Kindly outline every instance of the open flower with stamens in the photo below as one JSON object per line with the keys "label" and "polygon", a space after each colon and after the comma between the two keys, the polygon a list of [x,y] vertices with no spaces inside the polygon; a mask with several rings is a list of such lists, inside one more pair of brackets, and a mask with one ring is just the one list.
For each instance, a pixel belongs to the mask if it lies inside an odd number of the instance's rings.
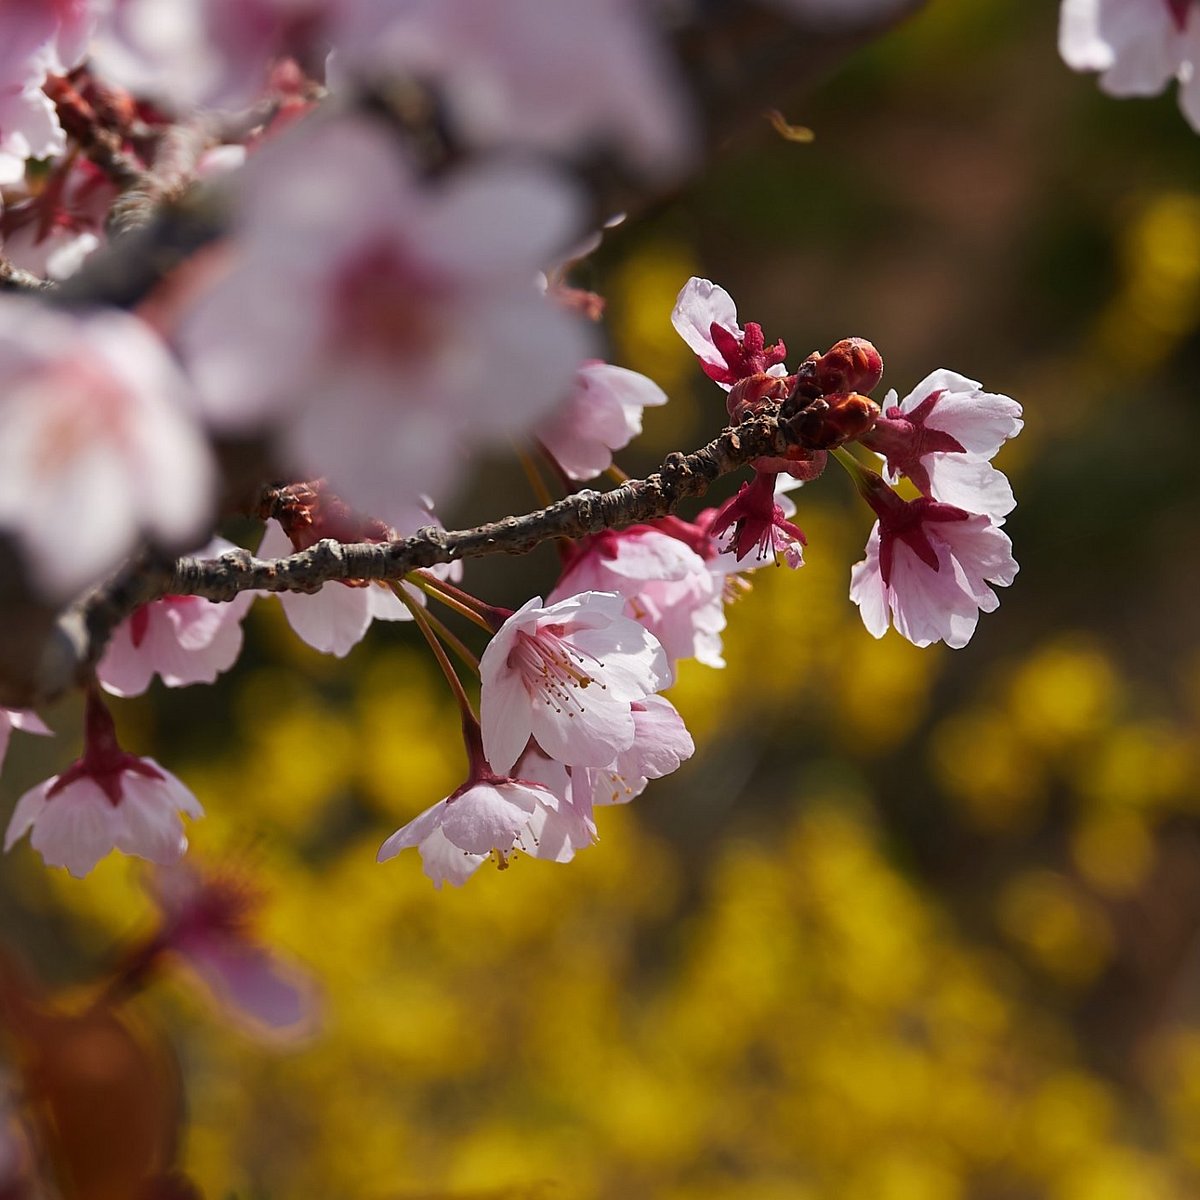
{"label": "open flower with stamens", "polygon": [[425,872],[439,889],[444,881],[459,887],[487,858],[494,856],[502,868],[514,850],[554,861],[568,861],[576,848],[589,844],[596,837],[589,810],[579,813],[565,796],[566,788],[552,789],[532,779],[515,778],[494,772],[485,756],[477,722],[465,715],[463,726],[470,767],[468,778],[456,791],[395,832],[380,846],[378,861],[387,861],[408,848],[418,847]]}
{"label": "open flower with stamens", "polygon": [[65,866],[71,874],[81,879],[114,848],[164,865],[176,861],[186,850],[187,842],[179,812],[196,819],[204,815],[200,804],[182,783],[153,760],[130,755],[119,747],[111,717],[97,693],[88,693],[83,757],[59,774],[30,790],[19,799],[5,835],[6,852],[26,833],[48,866]]}
{"label": "open flower with stamens", "polygon": [[892,483],[904,474],[929,498],[1000,520],[1016,506],[1008,479],[989,463],[1006,440],[1016,436],[1023,427],[1021,406],[1009,397],[982,391],[979,383],[942,368],[932,373],[898,403],[895,390],[884,399],[883,412],[862,442],[886,460],[885,476]]}
{"label": "open flower with stamens", "polygon": [[507,619],[487,647],[480,662],[482,738],[488,760],[499,771],[511,769],[532,736],[547,755],[569,766],[605,766],[632,744],[636,730],[630,706],[668,685],[672,674],[662,645],[641,625],[624,614],[625,597],[611,593],[585,592],[546,606],[537,596]]}
{"label": "open flower with stamens", "polygon": [[751,565],[745,561],[752,556],[761,562],[770,559],[796,569],[803,565],[803,550],[806,540],[802,530],[786,518],[783,507],[777,502],[775,491],[776,473],[757,471],[751,484],[743,484],[736,495],[724,504],[713,517],[711,531],[714,537],[730,534],[729,548],[735,554],[740,568]]}
{"label": "open flower with stamens", "polygon": [[858,478],[860,490],[879,518],[870,534],[864,560],[852,567],[850,597],[859,607],[865,626],[874,637],[882,637],[891,622],[903,637],[921,647],[941,640],[954,649],[964,647],[974,633],[980,612],[992,612],[1000,603],[990,584],[1008,586],[1019,570],[1011,551],[1011,541],[991,518],[922,497],[912,502],[901,499],[875,473],[861,472]]}

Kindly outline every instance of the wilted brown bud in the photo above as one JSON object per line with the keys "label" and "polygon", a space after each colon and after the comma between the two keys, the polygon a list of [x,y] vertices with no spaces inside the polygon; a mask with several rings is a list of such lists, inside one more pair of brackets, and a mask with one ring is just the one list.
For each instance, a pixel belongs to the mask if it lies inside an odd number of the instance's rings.
{"label": "wilted brown bud", "polygon": [[826,395],[846,393],[868,393],[877,385],[882,377],[883,365],[881,356],[871,342],[861,338],[847,338],[838,342],[815,362],[814,367],[816,381]]}

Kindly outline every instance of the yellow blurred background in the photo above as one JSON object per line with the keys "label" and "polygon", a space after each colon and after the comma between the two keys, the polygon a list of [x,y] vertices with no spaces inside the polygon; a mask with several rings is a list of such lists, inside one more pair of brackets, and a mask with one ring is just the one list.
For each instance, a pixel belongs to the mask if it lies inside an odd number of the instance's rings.
{"label": "yellow blurred background", "polygon": [[[181,1162],[207,1198],[539,1197],[569,1200],[1182,1200],[1200,1195],[1200,845],[1195,451],[1200,313],[1200,145],[1168,98],[1116,103],[1056,60],[1054,5],[1015,0],[936,0],[921,17],[857,58],[787,117],[816,131],[812,146],[786,142],[764,125],[668,210],[611,237],[577,282],[606,294],[614,360],[650,374],[673,396],[624,465],[633,473],[716,432],[724,405],[668,325],[674,294],[691,273],[713,277],[796,358],[850,334],[873,339],[900,394],[943,365],[1023,402],[1027,429],[1001,459],[1020,501],[1008,524],[1023,571],[964,651],[916,650],[893,635],[873,642],[845,594],[871,518],[834,473],[798,494],[808,562],[800,573],[762,569],[729,614],[724,672],[688,664],[672,694],[697,738],[697,758],[628,807],[600,812],[600,842],[566,867],[519,859],[503,873],[487,865],[462,889],[433,892],[414,854],[377,867],[381,839],[459,783],[463,765],[453,707],[411,631],[378,630],[342,664],[309,652],[292,637],[274,601],[258,602],[243,667],[204,695],[156,692],[117,711],[129,748],[155,755],[195,789],[209,816],[192,829],[199,856],[249,864],[268,893],[262,933],[320,981],[322,1028],[303,1045],[264,1046],[233,1029],[183,981],[155,986],[134,1002],[138,1017],[171,1039],[188,1103]],[[2,864],[4,935],[54,988],[86,988],[150,919],[136,866],[114,855],[83,883],[46,869],[24,845]],[[553,577],[550,556],[468,568],[467,587],[514,607]],[[496,504],[528,505],[515,474],[499,467],[452,521],[497,516]],[[5,804],[53,767],[47,747],[16,738],[2,787]]]}

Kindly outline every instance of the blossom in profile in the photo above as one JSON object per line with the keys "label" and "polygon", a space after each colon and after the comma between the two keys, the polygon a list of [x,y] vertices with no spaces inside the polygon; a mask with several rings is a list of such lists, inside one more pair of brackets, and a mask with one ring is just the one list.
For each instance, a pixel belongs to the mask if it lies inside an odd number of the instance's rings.
{"label": "blossom in profile", "polygon": [[1180,108],[1193,129],[1200,131],[1200,77],[1196,69],[1200,61],[1200,16],[1192,0],[1064,0],[1060,11],[1059,50],[1066,64],[1075,70],[1100,72],[1100,87],[1109,94],[1120,97],[1157,95],[1173,77],[1180,82],[1178,97]]}
{"label": "blossom in profile", "polygon": [[671,315],[672,324],[676,331],[697,356],[706,375],[728,391],[740,381],[759,375],[786,376],[786,347],[781,340],[767,347],[761,325],[748,321],[744,329],[738,324],[736,304],[726,290],[706,279],[693,277],[681,289]]}
{"label": "blossom in profile", "polygon": [[585,770],[592,805],[625,804],[642,793],[648,782],[671,774],[695,752],[695,745],[682,717],[670,702],[661,696],[651,696],[631,706],[636,729],[635,741],[606,768]]}
{"label": "blossom in profile", "polygon": [[788,519],[776,493],[776,473],[756,471],[753,482],[740,485],[739,492],[718,509],[712,519],[711,534],[718,538],[728,535],[728,545],[741,569],[750,564],[749,560],[756,559],[759,564],[769,560],[797,569],[803,565],[803,550],[806,540],[802,530]]}
{"label": "blossom in profile", "polygon": [[168,954],[195,975],[234,1020],[255,1034],[293,1039],[310,1031],[316,1021],[317,1001],[314,982],[297,967],[285,961],[257,935],[254,923],[263,898],[249,880],[234,871],[205,871],[187,860],[154,869],[148,888],[162,915],[162,928],[154,943],[155,952]]}
{"label": "blossom in profile", "polygon": [[[503,868],[515,851],[558,862],[568,861],[576,848],[585,846],[596,838],[589,811],[576,811],[564,786],[567,775],[552,765],[546,778],[559,785],[552,790],[534,778],[514,777],[495,772],[485,756],[480,727],[472,715],[464,714],[463,728],[469,763],[468,778],[456,791],[389,836],[378,851],[378,862],[388,861],[407,848],[418,848],[425,872],[439,890],[444,881],[460,887],[482,863],[492,857]],[[522,759],[522,768],[538,769],[538,762],[527,753]]]}
{"label": "blossom in profile", "polygon": [[725,626],[721,581],[710,570],[707,562],[684,541],[652,526],[634,526],[621,531],[605,531],[578,544],[548,602],[553,603],[583,592],[616,592],[626,599],[625,613],[649,631],[662,646],[672,664],[683,658],[693,658],[712,666],[723,666],[720,635]]}
{"label": "blossom in profile", "polygon": [[[256,594],[244,591],[228,602],[216,603],[197,596],[168,596],[139,607],[114,630],[95,673],[104,690],[119,696],[136,696],[145,691],[156,673],[168,688],[214,682],[217,676],[233,666],[241,650],[243,639],[241,624]],[[205,548],[199,557],[212,558],[237,547],[218,537]]]}
{"label": "blossom in profile", "polygon": [[114,849],[166,865],[175,861],[186,851],[187,840],[179,813],[196,819],[204,815],[200,804],[182,783],[153,760],[128,754],[119,747],[111,717],[96,693],[88,693],[84,752],[82,757],[58,775],[36,786],[19,798],[5,836],[5,851],[9,851],[25,833],[48,866],[62,866],[79,879],[87,875],[99,861]]}
{"label": "blossom in profile", "polygon": [[993,612],[1000,602],[991,585],[1008,586],[1018,573],[1009,538],[991,518],[923,497],[913,501],[902,500],[875,474],[866,475],[862,491],[879,518],[869,534],[865,558],[851,569],[850,599],[858,605],[866,628],[874,637],[882,637],[891,623],[910,642],[923,647],[942,640],[953,649],[965,646],[974,633],[980,612]]}
{"label": "blossom in profile", "polygon": [[602,362],[592,362],[581,367],[576,378],[576,385],[564,402],[545,420],[535,427],[534,433],[570,479],[589,480],[602,473],[612,464],[612,452],[623,448],[642,431],[643,408],[663,405],[668,400],[665,392],[649,378],[634,371]]}
{"label": "blossom in profile", "polygon": [[535,275],[573,240],[581,213],[576,195],[555,173],[529,164],[478,162],[430,182],[416,177],[392,133],[364,116],[303,120],[264,146],[238,175],[236,246],[230,269],[185,316],[177,338],[201,394],[203,415],[216,427],[229,432],[274,431],[280,454],[299,477],[326,476],[335,490],[358,508],[394,524],[422,494],[441,500],[460,478],[474,449],[527,432],[569,393],[579,364],[589,357],[591,335],[583,320],[562,310],[539,291]]}
{"label": "blossom in profile", "polygon": [[0,707],[0,765],[2,765],[6,754],[10,739],[13,730],[42,735],[53,735],[51,731],[34,712],[26,709],[13,709]]}
{"label": "blossom in profile", "polygon": [[480,0],[341,0],[334,29],[334,83],[351,76],[377,80],[399,74],[432,82],[457,137],[478,148],[516,147],[576,157],[599,153],[618,156],[643,175],[658,180],[675,177],[690,161],[693,139],[685,95],[645,4],[632,0],[507,0],[502,5]]}
{"label": "blossom in profile", "polygon": [[929,375],[898,403],[894,390],[885,397],[882,414],[862,442],[886,460],[885,476],[891,483],[906,475],[923,494],[935,500],[998,519],[1007,515],[1016,505],[1008,479],[989,462],[1006,440],[1016,436],[1023,427],[1021,405],[1007,396],[982,391],[980,384],[952,371],[938,370]]}
{"label": "blossom in profile", "polygon": [[642,625],[625,615],[625,597],[612,593],[585,592],[544,606],[537,596],[510,616],[490,641],[480,661],[482,740],[487,759],[497,771],[508,771],[525,750],[531,735],[546,755],[568,766],[604,766],[633,743],[636,729],[630,706],[670,684],[672,671],[662,646]]}
{"label": "blossom in profile", "polygon": [[114,310],[84,315],[52,310],[23,299],[0,297],[0,372],[6,383],[0,398],[0,526],[14,534],[24,548],[34,580],[50,599],[62,600],[111,571],[147,534],[166,548],[181,549],[199,539],[211,511],[214,471],[208,444],[188,414],[189,385],[150,329],[136,318]]}

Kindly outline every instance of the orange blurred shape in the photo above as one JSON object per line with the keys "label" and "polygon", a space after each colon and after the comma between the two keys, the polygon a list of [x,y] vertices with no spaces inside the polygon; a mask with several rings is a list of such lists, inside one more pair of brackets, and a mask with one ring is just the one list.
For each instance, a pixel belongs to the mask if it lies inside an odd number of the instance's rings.
{"label": "orange blurred shape", "polygon": [[183,1109],[180,1077],[174,1058],[164,1039],[102,997],[76,1013],[54,1004],[10,952],[0,947],[0,1026],[23,1086],[28,1121],[40,1153],[67,1200],[191,1200],[200,1194],[174,1168]]}

